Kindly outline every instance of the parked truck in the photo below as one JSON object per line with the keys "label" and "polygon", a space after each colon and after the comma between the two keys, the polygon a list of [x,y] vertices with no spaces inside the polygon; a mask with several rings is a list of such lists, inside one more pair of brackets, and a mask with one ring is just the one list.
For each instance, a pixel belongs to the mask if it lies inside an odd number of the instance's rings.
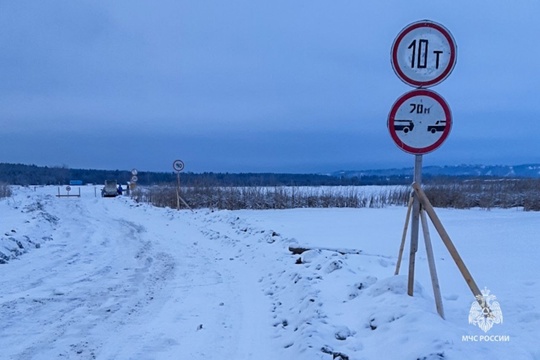
{"label": "parked truck", "polygon": [[116,197],[118,194],[117,181],[115,180],[106,180],[105,182],[105,186],[103,187],[102,192],[101,191],[103,197]]}

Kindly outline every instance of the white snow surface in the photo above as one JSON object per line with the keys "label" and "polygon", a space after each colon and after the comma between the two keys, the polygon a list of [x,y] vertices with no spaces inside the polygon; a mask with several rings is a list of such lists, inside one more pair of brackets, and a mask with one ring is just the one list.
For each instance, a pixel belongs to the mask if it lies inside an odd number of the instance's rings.
{"label": "white snow surface", "polygon": [[[446,317],[444,321],[436,311],[422,236],[416,259],[415,295],[407,296],[408,242],[400,275],[393,276],[406,214],[404,206],[379,209],[306,209],[249,211],[176,210],[135,203],[128,197],[106,198],[96,197],[93,185],[81,187],[81,197],[57,197],[57,187],[15,188],[14,196],[0,201],[0,252],[4,255],[0,269],[0,359],[255,359],[259,360],[376,359],[540,359],[540,306],[539,255],[540,213],[517,209],[467,210],[437,209],[438,215],[480,288],[487,287],[500,303],[504,318],[503,323],[494,325],[487,333],[467,321],[474,297],[435,230],[430,228]],[[291,254],[289,246],[311,248],[300,255]]]}

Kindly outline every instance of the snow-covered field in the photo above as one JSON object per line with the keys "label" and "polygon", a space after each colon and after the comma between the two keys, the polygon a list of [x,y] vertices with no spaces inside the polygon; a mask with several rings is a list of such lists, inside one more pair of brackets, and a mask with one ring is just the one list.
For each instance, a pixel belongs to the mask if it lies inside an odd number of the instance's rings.
{"label": "snow-covered field", "polygon": [[[393,277],[406,211],[402,206],[379,209],[304,209],[269,211],[178,211],[134,203],[128,197],[106,198],[95,197],[94,187],[81,187],[82,197],[57,198],[57,187],[17,188],[12,198],[0,200],[0,253],[0,309],[0,359],[255,359],[260,360],[371,359],[540,359],[540,236],[540,213],[517,210],[436,210],[480,288],[486,287],[496,296],[503,313],[503,324],[496,324],[486,333],[467,321],[474,298],[435,230],[431,231],[446,316],[444,321],[436,312],[423,242],[417,256],[415,297],[406,295],[408,257],[404,258],[401,274]],[[288,246],[313,248],[299,256],[291,253]]]}

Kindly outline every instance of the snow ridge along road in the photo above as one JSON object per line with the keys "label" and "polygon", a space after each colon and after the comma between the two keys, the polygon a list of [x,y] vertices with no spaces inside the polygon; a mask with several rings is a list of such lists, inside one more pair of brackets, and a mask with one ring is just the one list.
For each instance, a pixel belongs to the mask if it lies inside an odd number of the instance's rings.
{"label": "snow ridge along road", "polygon": [[[280,211],[179,211],[135,203],[125,196],[106,200],[94,196],[94,187],[82,187],[82,198],[56,198],[56,187],[18,188],[13,198],[0,201],[0,210],[3,215],[0,248],[5,263],[0,265],[0,355],[7,359],[252,359],[263,360],[286,359],[304,360],[359,359],[463,359],[506,358],[539,359],[537,328],[540,324],[540,311],[534,302],[540,292],[536,277],[509,263],[505,267],[515,271],[506,277],[502,273],[488,279],[499,295],[507,318],[495,334],[511,336],[511,342],[495,344],[462,342],[462,336],[484,334],[466,322],[472,298],[466,285],[456,276],[454,264],[441,258],[439,269],[447,313],[447,321],[438,318],[430,292],[425,258],[420,253],[418,261],[419,273],[415,297],[406,296],[406,276],[392,276],[405,209],[307,209]],[[470,233],[465,219],[472,216],[472,223],[485,221],[485,212],[452,212],[465,233]],[[522,263],[537,266],[537,253],[529,246],[514,246]],[[470,246],[463,255],[474,271],[480,265],[489,269],[490,261],[474,262],[476,246]],[[511,227],[515,213],[492,212],[496,223]],[[533,227],[538,223],[538,213],[521,214],[519,219]],[[307,246],[317,248],[295,256],[288,250],[289,246]],[[506,249],[493,247],[491,257],[503,263]],[[322,248],[347,248],[361,252],[342,253]],[[516,280],[506,294],[503,290],[509,278]],[[512,291],[519,291],[521,297],[512,299]],[[483,234],[476,234],[476,241],[482,243]]]}

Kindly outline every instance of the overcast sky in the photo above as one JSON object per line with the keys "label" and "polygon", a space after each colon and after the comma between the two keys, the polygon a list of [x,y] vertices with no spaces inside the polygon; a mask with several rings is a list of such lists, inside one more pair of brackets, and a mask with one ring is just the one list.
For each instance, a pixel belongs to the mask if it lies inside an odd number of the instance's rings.
{"label": "overcast sky", "polygon": [[0,0],[0,162],[83,168],[153,171],[172,171],[172,160],[183,159],[186,171],[259,172],[318,172],[414,166],[414,156],[401,151],[393,142],[386,128],[388,114],[397,97],[413,89],[395,76],[390,63],[390,48],[396,36],[407,24],[424,19],[436,21],[451,31],[458,46],[457,63],[452,74],[442,83],[432,88],[446,99],[453,113],[453,129],[443,146],[424,157],[424,165],[540,163],[540,20],[540,2],[535,0],[447,1],[271,0],[232,0],[228,1],[182,0],[48,1]]}

